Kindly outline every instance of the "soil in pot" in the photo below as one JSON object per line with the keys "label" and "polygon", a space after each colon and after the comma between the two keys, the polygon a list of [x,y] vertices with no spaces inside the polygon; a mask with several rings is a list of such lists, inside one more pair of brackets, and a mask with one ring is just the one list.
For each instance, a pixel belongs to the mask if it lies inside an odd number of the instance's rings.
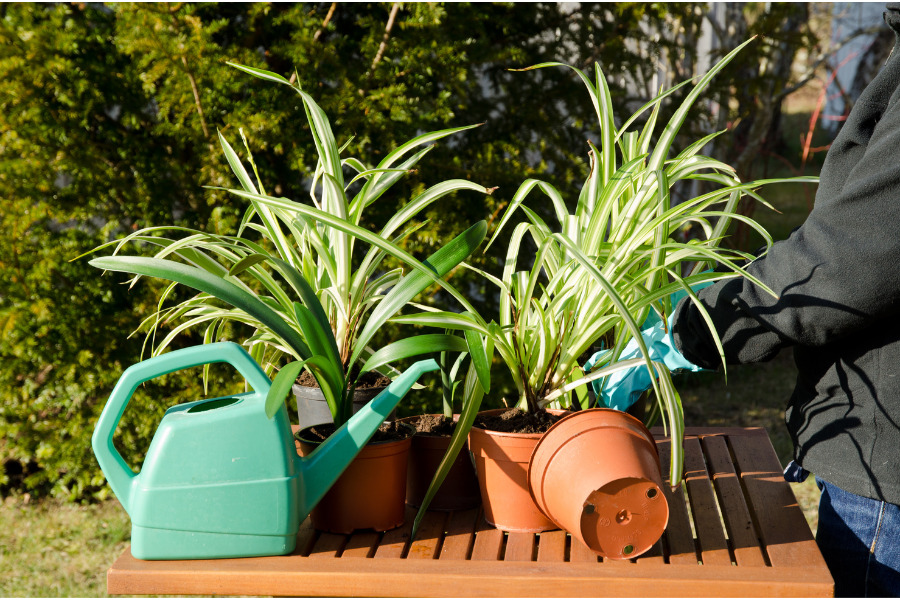
{"label": "soil in pot", "polygon": [[416,433],[428,436],[445,437],[451,436],[454,430],[456,420],[453,418],[449,418],[442,414],[427,414],[408,418],[403,420],[416,427]]}
{"label": "soil in pot", "polygon": [[[524,413],[517,409],[497,409],[480,413],[469,435],[469,443],[475,462],[484,509],[485,519],[499,529],[507,531],[540,532],[559,528],[536,505],[528,488],[527,477],[529,462],[534,448],[546,430],[569,412],[558,410],[549,410],[534,414]],[[520,429],[526,432],[517,433]]]}
{"label": "soil in pot", "polygon": [[476,417],[474,426],[483,429],[500,432],[530,434],[542,434],[558,421],[567,413],[563,411],[549,412],[550,411],[526,412],[516,408],[499,411],[486,411],[481,413]]}
{"label": "soil in pot", "polygon": [[[391,379],[379,373],[370,371],[363,374],[358,380],[356,389],[361,390],[377,388],[382,389],[391,383]],[[305,387],[319,388],[319,384],[313,375],[311,375],[308,371],[304,370],[296,381],[296,384]],[[355,371],[351,373],[351,379],[355,375]]]}
{"label": "soil in pot", "polygon": [[[404,521],[407,463],[414,430],[411,426],[398,422],[389,422],[382,426],[341,475],[332,487],[309,514],[315,528],[322,531],[345,534],[361,529],[372,529],[376,531],[386,531],[402,525]],[[307,456],[336,428],[330,423],[299,430],[295,435],[301,456]]]}
{"label": "soil in pot", "polygon": [[[416,428],[409,457],[406,499],[407,504],[417,507],[421,505],[425,495],[447,449],[455,426],[455,419],[439,414],[430,414],[402,419]],[[428,506],[428,510],[463,510],[476,507],[481,503],[481,496],[467,443],[461,449],[442,484]]]}

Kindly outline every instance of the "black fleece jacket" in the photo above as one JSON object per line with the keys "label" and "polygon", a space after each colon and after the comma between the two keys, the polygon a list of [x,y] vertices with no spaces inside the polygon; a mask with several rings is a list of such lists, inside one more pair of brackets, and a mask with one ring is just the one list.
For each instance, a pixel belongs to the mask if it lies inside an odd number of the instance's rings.
{"label": "black fleece jacket", "polygon": [[[728,363],[736,364],[771,360],[782,348],[793,346],[799,376],[784,417],[794,442],[795,460],[806,469],[844,489],[858,495],[900,504],[900,49],[900,3],[888,4],[885,20],[898,36],[891,57],[859,98],[826,156],[813,209],[804,224],[749,265],[748,270],[778,294],[776,299],[745,279],[728,280],[702,290],[698,295],[710,314],[722,341]],[[721,361],[703,318],[690,301],[678,305],[673,332],[676,345],[688,360],[707,368],[719,367]]]}

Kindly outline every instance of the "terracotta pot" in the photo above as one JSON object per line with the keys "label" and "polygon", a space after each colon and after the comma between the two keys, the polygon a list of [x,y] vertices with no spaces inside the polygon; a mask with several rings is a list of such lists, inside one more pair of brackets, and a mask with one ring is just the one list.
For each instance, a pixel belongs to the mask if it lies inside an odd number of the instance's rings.
{"label": "terracotta pot", "polygon": [[[363,448],[317,505],[309,512],[314,528],[325,532],[347,534],[359,529],[373,529],[377,531],[385,531],[401,526],[404,522],[407,467],[408,456],[415,429],[408,425],[404,425],[410,436],[402,440],[370,443]],[[317,442],[304,439],[304,431],[300,430],[294,435],[300,456],[307,456],[318,446]]]}
{"label": "terracotta pot", "polygon": [[598,555],[612,559],[627,559],[636,557],[651,548],[664,532],[668,521],[668,506],[663,492],[659,458],[653,438],[640,421],[620,411],[599,408],[575,412],[553,425],[535,447],[528,473],[529,488],[538,507],[556,524],[584,543]]}
{"label": "terracotta pot", "polygon": [[[520,434],[493,431],[472,427],[468,440],[474,460],[484,508],[484,515],[487,522],[504,531],[537,532],[558,529],[557,525],[545,516],[535,503],[528,489],[527,478],[528,464],[534,449],[543,434]],[[497,409],[480,412],[483,416],[500,414],[507,409]],[[550,410],[552,414],[568,415],[568,411]]]}
{"label": "terracotta pot", "polygon": [[[412,440],[409,456],[406,495],[406,503],[415,507],[420,506],[431,482],[450,443],[450,437],[416,433]],[[481,497],[475,471],[467,444],[465,444],[457,456],[441,486],[429,504],[428,509],[445,511],[462,510],[473,508],[481,504]],[[413,422],[419,417],[408,417],[400,420],[407,423]]]}
{"label": "terracotta pot", "polygon": [[[300,429],[304,429],[319,424],[332,423],[333,419],[323,394],[320,388],[293,384],[292,390],[297,401],[298,416]],[[385,387],[358,389],[354,393],[352,410],[351,414],[356,414],[362,406],[374,399]]]}

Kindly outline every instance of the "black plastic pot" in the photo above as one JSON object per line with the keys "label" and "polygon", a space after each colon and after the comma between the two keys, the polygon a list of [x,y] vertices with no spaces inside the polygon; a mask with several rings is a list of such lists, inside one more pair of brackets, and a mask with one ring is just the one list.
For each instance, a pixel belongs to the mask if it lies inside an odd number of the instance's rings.
{"label": "black plastic pot", "polygon": [[[320,388],[303,386],[293,384],[292,390],[297,400],[299,423],[301,429],[325,423],[332,423],[333,419],[324,396]],[[373,399],[385,388],[380,387],[367,389],[356,390],[354,394],[352,414],[356,413],[360,408]]]}

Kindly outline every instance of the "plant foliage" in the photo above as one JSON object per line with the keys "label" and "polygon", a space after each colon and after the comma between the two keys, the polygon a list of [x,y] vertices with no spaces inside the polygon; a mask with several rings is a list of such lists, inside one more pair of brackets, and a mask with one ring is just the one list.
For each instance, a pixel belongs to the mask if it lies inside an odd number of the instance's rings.
{"label": "plant foliage", "polygon": [[[174,282],[161,297],[159,310],[145,320],[151,341],[160,323],[181,322],[152,349],[158,356],[180,332],[195,327],[204,327],[204,343],[216,342],[225,325],[236,321],[252,332],[245,342],[251,355],[270,375],[282,365],[286,354],[294,361],[279,371],[265,407],[270,417],[277,411],[302,368],[308,369],[317,380],[337,426],[350,419],[353,395],[359,375],[416,355],[466,348],[461,338],[452,335],[428,334],[401,339],[375,351],[369,346],[375,335],[392,315],[432,284],[442,285],[468,307],[468,301],[441,279],[475,250],[485,237],[486,225],[483,220],[449,242],[421,262],[396,245],[422,227],[412,221],[421,211],[448,194],[464,190],[491,193],[486,188],[465,180],[448,180],[432,186],[406,203],[377,233],[360,227],[365,210],[391,191],[392,186],[430,151],[428,144],[465,128],[422,134],[391,151],[375,166],[354,157],[343,158],[327,116],[309,94],[273,72],[237,65],[233,66],[259,78],[291,86],[301,97],[319,158],[311,187],[311,204],[266,195],[251,155],[249,160],[257,177],[255,183],[228,141],[220,133],[220,141],[226,158],[243,189],[228,190],[249,203],[236,236],[214,235],[184,228],[152,227],[97,248],[115,247],[114,255],[90,261],[97,268],[159,278]],[[153,258],[121,256],[119,251],[134,241],[161,247]],[[163,308],[163,303],[177,283],[201,292],[186,301]],[[413,268],[405,276],[400,268],[386,270],[382,262],[389,256]],[[358,239],[370,245],[359,260],[353,259]],[[356,174],[345,183],[344,167]],[[160,235],[168,232],[180,234],[179,239]],[[359,181],[355,194],[350,187]]]}
{"label": "plant foliage", "polygon": [[[591,169],[571,214],[562,195],[554,186],[533,178],[524,182],[514,196],[491,239],[492,244],[517,210],[525,213],[527,220],[515,226],[506,253],[501,277],[470,267],[495,285],[500,295],[499,316],[489,322],[479,314],[451,315],[436,309],[395,319],[401,323],[458,327],[487,337],[511,375],[518,391],[517,407],[534,412],[552,403],[568,408],[588,406],[585,384],[621,369],[641,366],[650,370],[653,389],[672,439],[681,439],[684,427],[682,407],[668,368],[651,357],[641,335],[641,326],[653,311],[664,323],[671,311],[669,296],[681,289],[696,301],[691,285],[742,275],[765,289],[764,285],[740,266],[754,256],[719,246],[731,220],[742,220],[772,243],[765,229],[735,210],[744,195],[765,203],[756,190],[763,185],[784,181],[809,182],[811,178],[741,182],[730,166],[700,153],[716,133],[701,137],[673,156],[674,140],[694,103],[709,83],[750,41],[730,52],[696,82],[667,122],[659,122],[660,104],[681,86],[660,93],[617,128],[606,76],[596,64],[593,79],[579,69],[572,68],[586,87],[598,121],[599,147],[588,141]],[[523,201],[536,189],[544,194],[558,224],[555,229]],[[714,188],[675,205],[671,200],[673,187],[700,180]],[[674,486],[681,482],[683,455],[680,444],[672,444],[670,480]],[[611,350],[588,374],[580,366],[592,348],[605,345]],[[644,359],[618,361],[623,349],[630,340],[636,340]],[[684,241],[679,235],[693,224],[702,234]],[[526,235],[538,249],[534,257],[524,257]],[[708,314],[699,306],[721,351],[721,345]],[[641,128],[630,129],[645,112],[649,114]],[[713,265],[722,267],[726,272],[701,272]],[[566,66],[549,62],[530,69]],[[523,257],[530,263],[527,269],[520,268]]]}
{"label": "plant foliage", "polygon": [[[108,493],[88,447],[92,427],[119,373],[142,357],[142,340],[127,335],[156,309],[167,284],[148,280],[138,287],[112,286],[84,262],[70,259],[112,239],[120,239],[150,224],[167,223],[222,236],[238,229],[247,201],[224,190],[235,179],[217,141],[219,131],[240,151],[239,126],[253,142],[253,158],[268,193],[276,198],[310,185],[318,156],[297,94],[285,85],[251,86],[227,61],[292,75],[331,116],[335,130],[355,135],[344,152],[381,161],[384,152],[426,131],[488,123],[440,142],[405,180],[405,193],[383,198],[363,214],[364,227],[377,232],[407,199],[425,191],[428,181],[464,179],[499,185],[500,191],[475,202],[468,193],[445,198],[419,215],[428,224],[399,245],[414,256],[427,256],[471,223],[497,217],[523,178],[539,178],[554,185],[565,198],[575,198],[588,165],[581,148],[592,129],[591,107],[581,99],[578,81],[561,69],[543,69],[526,78],[507,69],[550,61],[604,65],[615,105],[637,108],[655,92],[654,75],[662,71],[686,80],[698,64],[696,36],[709,13],[708,3],[410,3],[401,5],[388,32],[391,4],[371,3],[183,3],[5,3],[0,6],[0,193],[5,203],[0,217],[5,235],[0,238],[0,392],[0,464],[9,466],[10,485],[36,492],[81,499]],[[203,395],[199,376],[186,372],[144,386],[123,418],[118,444],[124,456],[138,467],[165,406]],[[495,310],[495,287],[473,273],[457,272],[453,278],[485,315]],[[710,97],[729,107],[730,84],[705,95],[681,133],[711,130],[702,107]],[[722,82],[741,81],[742,88],[765,91],[770,77],[754,69],[737,79],[732,66]],[[757,25],[768,34],[757,48],[768,53],[778,24],[768,18]],[[202,330],[184,332],[173,345],[202,343]],[[816,38],[775,40],[793,48],[816,44]],[[473,266],[492,271],[492,256],[470,257]],[[210,385],[233,386],[232,374],[213,374]],[[175,288],[167,298],[174,304],[188,299],[193,293]],[[764,5],[750,2],[735,10],[747,16]],[[784,6],[774,2],[767,12],[774,20]],[[29,465],[24,482],[16,475],[19,465]],[[659,120],[667,120],[672,107],[662,105]],[[496,389],[512,388],[499,373]],[[547,221],[553,214],[533,207]]]}

